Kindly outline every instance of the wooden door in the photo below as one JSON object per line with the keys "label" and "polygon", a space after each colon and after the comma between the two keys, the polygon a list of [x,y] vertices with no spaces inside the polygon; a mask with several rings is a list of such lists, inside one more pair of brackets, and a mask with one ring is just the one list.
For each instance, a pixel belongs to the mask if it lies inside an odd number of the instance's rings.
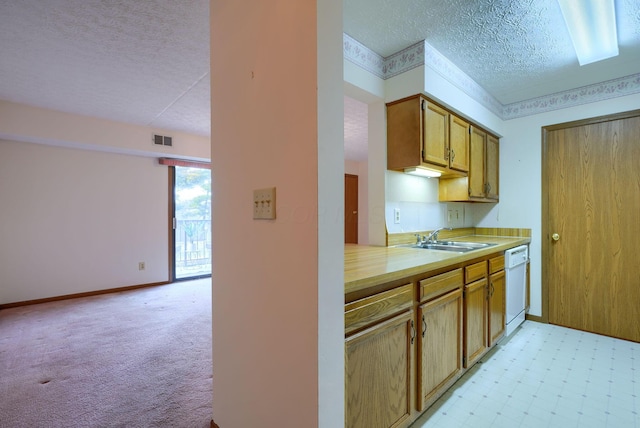
{"label": "wooden door", "polygon": [[464,172],[468,172],[469,168],[469,123],[454,115],[450,114],[449,117],[449,145],[450,149],[449,164],[450,168],[453,169]]}
{"label": "wooden door", "polygon": [[383,428],[407,426],[412,416],[412,410],[414,383],[414,359],[415,327],[413,323],[414,312],[411,310],[346,338],[345,347],[346,391],[345,428]]}
{"label": "wooden door", "polygon": [[548,295],[548,302],[543,301],[543,314],[547,304],[549,321],[555,324],[640,342],[640,254],[638,241],[640,234],[640,110],[630,113],[549,127],[543,131],[543,295]]}
{"label": "wooden door", "polygon": [[449,163],[448,144],[448,119],[449,113],[444,109],[425,100],[423,102],[423,158],[424,162],[433,164],[438,166],[447,167]]}
{"label": "wooden door", "polygon": [[344,223],[345,231],[344,233],[345,237],[345,243],[351,243],[358,244],[358,175],[345,174],[345,208]]}
{"label": "wooden door", "polygon": [[420,393],[418,411],[426,410],[427,405],[434,401],[438,392],[458,376],[462,369],[462,293],[461,289],[457,289],[419,306],[419,315],[418,328],[421,333],[418,337],[419,348],[419,385],[418,389]]}

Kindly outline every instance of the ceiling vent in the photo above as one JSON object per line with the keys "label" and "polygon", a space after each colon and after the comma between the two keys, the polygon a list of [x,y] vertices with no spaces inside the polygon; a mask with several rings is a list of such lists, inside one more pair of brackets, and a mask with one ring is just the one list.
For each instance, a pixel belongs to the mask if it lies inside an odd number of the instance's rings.
{"label": "ceiling vent", "polygon": [[172,137],[168,136],[156,135],[154,133],[153,140],[154,144],[157,145],[172,146]]}

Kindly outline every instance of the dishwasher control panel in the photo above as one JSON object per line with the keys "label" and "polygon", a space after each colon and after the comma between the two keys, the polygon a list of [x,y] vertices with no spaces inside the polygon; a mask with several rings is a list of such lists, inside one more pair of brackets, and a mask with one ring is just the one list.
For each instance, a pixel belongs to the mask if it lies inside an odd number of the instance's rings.
{"label": "dishwasher control panel", "polygon": [[528,245],[522,245],[505,251],[505,262],[506,268],[510,268],[527,262],[528,258]]}

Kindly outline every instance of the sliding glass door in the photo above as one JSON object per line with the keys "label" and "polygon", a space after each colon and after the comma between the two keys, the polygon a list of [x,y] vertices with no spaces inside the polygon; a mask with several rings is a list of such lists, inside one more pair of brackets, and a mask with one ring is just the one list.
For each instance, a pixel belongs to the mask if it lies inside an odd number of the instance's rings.
{"label": "sliding glass door", "polygon": [[210,276],[212,263],[211,258],[211,170],[191,167],[175,166],[174,203],[174,273],[175,279],[179,280]]}

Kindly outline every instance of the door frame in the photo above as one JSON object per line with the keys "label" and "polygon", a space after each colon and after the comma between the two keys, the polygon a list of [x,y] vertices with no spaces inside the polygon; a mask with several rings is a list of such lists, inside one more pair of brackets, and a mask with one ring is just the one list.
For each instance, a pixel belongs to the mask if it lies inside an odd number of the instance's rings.
{"label": "door frame", "polygon": [[167,227],[168,231],[168,278],[170,282],[176,282],[175,271],[175,191],[174,193],[176,176],[175,165],[170,165],[168,169],[168,223]]}
{"label": "door frame", "polygon": [[158,164],[167,166],[168,186],[168,206],[167,204],[168,213],[167,217],[168,221],[167,225],[168,235],[167,239],[168,245],[168,283],[179,281],[210,277],[210,274],[186,278],[176,278],[175,255],[175,230],[176,226],[175,213],[175,202],[176,166],[184,167],[205,169],[212,170],[210,162],[196,161],[171,158],[158,158]]}
{"label": "door frame", "polygon": [[551,236],[552,232],[549,225],[550,215],[549,184],[548,180],[549,174],[548,158],[549,154],[547,136],[548,132],[563,129],[625,119],[640,116],[640,110],[630,111],[584,119],[545,126],[541,128],[542,149],[541,164],[541,253],[541,293],[542,313],[540,318],[535,317],[538,322],[549,323],[549,284],[551,280],[548,267],[550,262],[551,254]]}

